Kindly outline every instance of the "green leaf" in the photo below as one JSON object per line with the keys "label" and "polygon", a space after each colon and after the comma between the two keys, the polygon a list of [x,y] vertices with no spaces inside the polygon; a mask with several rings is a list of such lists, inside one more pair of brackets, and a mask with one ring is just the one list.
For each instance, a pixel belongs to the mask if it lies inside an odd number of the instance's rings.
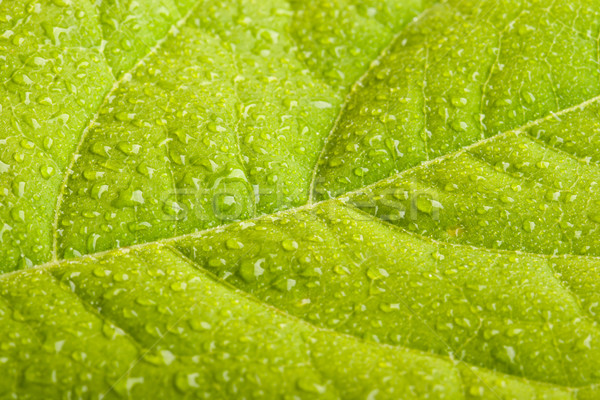
{"label": "green leaf", "polygon": [[597,307],[600,302],[600,74],[599,69],[600,5],[584,0],[548,4],[535,1],[316,0],[113,2],[37,0],[0,3],[0,272],[0,398],[300,398],[593,399],[600,396],[600,322]]}

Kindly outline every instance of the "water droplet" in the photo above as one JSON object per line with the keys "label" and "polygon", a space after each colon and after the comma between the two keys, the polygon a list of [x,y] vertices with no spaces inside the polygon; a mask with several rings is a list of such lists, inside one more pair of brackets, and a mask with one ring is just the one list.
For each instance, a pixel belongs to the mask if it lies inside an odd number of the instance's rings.
{"label": "water droplet", "polygon": [[326,391],[326,387],[306,376],[303,376],[297,380],[297,385],[298,389],[308,393],[320,394],[324,394]]}
{"label": "water droplet", "polygon": [[124,112],[120,112],[116,114],[115,115],[115,119],[119,121],[124,122],[131,121],[135,119],[135,114],[131,113]]}
{"label": "water droplet", "polygon": [[451,100],[451,104],[456,107],[463,107],[467,105],[468,101],[466,98],[458,97],[453,97]]}
{"label": "water droplet", "polygon": [[358,167],[353,170],[354,175],[358,176],[359,177],[363,177],[368,171],[368,169],[363,167]]}
{"label": "water droplet", "polygon": [[126,155],[130,155],[138,153],[141,146],[137,145],[134,145],[128,142],[119,142],[116,146],[117,149]]}
{"label": "water droplet", "polygon": [[40,168],[40,173],[44,179],[48,179],[54,175],[55,173],[55,169],[51,166],[43,166],[41,167]]}
{"label": "water droplet", "polygon": [[285,250],[290,251],[292,251],[298,249],[298,243],[295,241],[291,239],[286,239],[282,241],[282,246]]}
{"label": "water droplet", "polygon": [[600,212],[592,212],[594,213],[589,213],[588,216],[589,219],[594,222],[600,224]]}
{"label": "water droplet", "polygon": [[188,285],[184,282],[179,282],[181,281],[170,284],[170,288],[175,292],[181,292],[186,290],[187,286]]}
{"label": "water droplet", "polygon": [[368,268],[367,273],[368,278],[372,280],[379,280],[384,278],[389,277],[389,274],[385,269],[373,266],[372,266]]}
{"label": "water droplet", "polygon": [[225,259],[214,257],[215,258],[210,258],[208,261],[208,265],[211,267],[217,268],[219,267],[223,267],[227,265],[227,261]]}
{"label": "water droplet", "polygon": [[196,381],[199,375],[198,373],[189,374],[182,371],[180,371],[175,374],[174,380],[174,384],[176,388],[180,391],[184,393],[188,392],[193,389],[199,387],[199,385]]}
{"label": "water droplet", "polygon": [[109,156],[108,152],[111,148],[109,146],[105,146],[103,143],[99,142],[95,142],[90,146],[89,151],[94,154],[98,156],[100,156],[104,158],[108,158]]}
{"label": "water droplet", "polygon": [[211,329],[212,325],[209,323],[205,321],[201,321],[194,319],[189,321],[189,324],[191,328],[195,331],[206,331]]}
{"label": "water droplet", "polygon": [[225,244],[228,249],[235,250],[240,249],[244,247],[244,244],[236,239],[231,238],[226,241]]}
{"label": "water droplet", "polygon": [[117,199],[113,200],[113,205],[120,208],[131,207],[135,207],[145,203],[142,190],[134,190],[131,186],[126,189],[119,192]]}
{"label": "water droplet", "polygon": [[534,230],[536,225],[535,222],[531,221],[525,221],[522,226],[525,231],[529,233],[533,231]]}

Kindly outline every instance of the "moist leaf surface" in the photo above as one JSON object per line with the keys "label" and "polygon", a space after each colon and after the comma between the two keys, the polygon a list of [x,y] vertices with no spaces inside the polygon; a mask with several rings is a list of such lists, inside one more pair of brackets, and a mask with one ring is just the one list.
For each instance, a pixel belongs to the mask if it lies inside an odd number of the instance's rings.
{"label": "moist leaf surface", "polygon": [[598,397],[600,253],[600,144],[599,7],[595,2],[477,1],[259,1],[70,2],[52,1],[0,3],[0,91],[0,272],[0,398],[139,398],[151,396],[192,398],[499,398],[592,399]]}

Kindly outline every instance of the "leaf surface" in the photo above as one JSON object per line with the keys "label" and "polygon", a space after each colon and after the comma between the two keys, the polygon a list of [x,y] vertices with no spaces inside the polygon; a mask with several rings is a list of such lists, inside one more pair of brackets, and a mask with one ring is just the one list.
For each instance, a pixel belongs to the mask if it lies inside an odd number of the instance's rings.
{"label": "leaf surface", "polygon": [[598,67],[599,7],[592,0],[547,4],[525,1],[307,1],[67,2],[57,0],[2,5],[0,50],[3,99],[0,104],[0,270],[0,373],[0,396],[24,398],[216,397],[221,398],[490,398],[592,399],[598,397],[600,251],[599,148],[600,84]]}

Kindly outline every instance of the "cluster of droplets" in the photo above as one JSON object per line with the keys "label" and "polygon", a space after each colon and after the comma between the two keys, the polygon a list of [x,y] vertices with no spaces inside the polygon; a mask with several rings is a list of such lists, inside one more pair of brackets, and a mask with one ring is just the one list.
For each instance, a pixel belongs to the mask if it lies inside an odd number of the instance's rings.
{"label": "cluster of droplets", "polygon": [[[122,397],[155,395],[177,397],[211,398],[216,395],[241,396],[251,393],[257,398],[275,398],[284,394],[310,398],[346,398],[333,384],[331,380],[351,380],[353,390],[393,392],[411,387],[424,393],[431,389],[427,383],[428,377],[445,374],[454,367],[451,363],[401,351],[382,348],[331,332],[315,330],[304,323],[288,318],[216,282],[168,247],[147,246],[142,249],[117,251],[99,258],[90,258],[61,263],[49,271],[35,271],[24,273],[28,278],[19,284],[10,280],[0,281],[0,314],[7,317],[8,324],[1,329],[2,348],[9,357],[0,358],[1,368],[9,373],[6,382],[15,382],[18,375],[21,383],[0,388],[6,393],[42,396],[92,396],[110,391]],[[453,393],[459,386],[453,381],[444,383],[444,390]],[[397,373],[414,363],[419,373]],[[349,366],[345,361],[358,355],[363,355]],[[368,377],[362,372],[379,365]],[[21,359],[36,360],[25,366]],[[422,363],[431,364],[425,368],[417,368]],[[385,358],[387,363],[382,369],[381,360]],[[332,362],[332,348],[336,353]],[[77,373],[85,367],[86,373]]]}
{"label": "cluster of droplets", "polygon": [[[539,274],[543,267],[535,257],[517,259],[481,252],[478,260],[468,249],[438,248],[371,222],[360,225],[370,228],[354,234],[356,213],[333,203],[315,214],[275,220],[289,235],[297,224],[326,225],[321,238],[333,233],[356,249],[356,257],[387,247],[395,263],[381,259],[371,265],[367,259],[362,264],[322,261],[320,284],[288,289],[285,299],[278,295],[283,290],[266,285],[251,294],[313,325],[286,316],[215,281],[194,262],[180,255],[181,250],[200,262],[223,248],[224,265],[233,263],[228,253],[249,250],[260,224],[228,229],[229,239],[204,237],[195,244],[190,239],[170,243],[178,248],[152,246],[111,252],[102,256],[63,262],[48,270],[28,271],[0,281],[0,313],[7,323],[0,330],[5,357],[0,358],[0,368],[8,372],[6,382],[22,382],[2,388],[4,393],[34,393],[39,396],[93,395],[110,390],[123,397],[152,395],[205,398],[221,395],[239,396],[251,393],[257,398],[272,398],[286,393],[306,398],[347,398],[346,387],[370,393],[376,390],[390,396],[397,392],[414,391],[421,396],[434,390],[451,399],[466,386],[472,396],[485,397],[492,394],[553,391],[552,386],[539,387],[490,370],[480,369],[385,344],[421,347],[473,363],[469,355],[476,355],[481,365],[541,381],[563,384],[568,377],[572,386],[594,381],[593,358],[598,344],[594,326],[560,285],[551,283],[560,273]],[[316,235],[309,239],[278,238],[277,245],[288,257],[288,267],[293,269],[305,248],[326,246]],[[343,322],[324,327],[323,321],[347,308],[349,296],[362,305],[348,311]],[[362,281],[364,286],[345,286],[346,296],[328,291],[342,286],[340,276],[348,276],[347,282]],[[493,286],[507,270],[513,271],[504,287]],[[560,366],[567,351],[570,375],[565,377]],[[565,263],[551,266],[562,273],[572,272],[572,265]],[[220,273],[223,268],[208,260],[207,269]],[[366,328],[365,341],[351,338]],[[402,319],[399,315],[409,308],[412,315]],[[303,307],[313,308],[308,316],[298,309]],[[341,387],[333,382],[353,382]],[[379,246],[372,242],[386,237]],[[229,281],[251,292],[233,279]],[[539,291],[541,281],[547,289]]]}
{"label": "cluster of droplets", "polygon": [[[130,73],[124,74],[118,87],[108,98],[95,123],[86,134],[71,175],[61,208],[58,237],[59,254],[69,257],[191,232],[226,222],[245,219],[256,214],[269,213],[306,202],[307,190],[318,151],[343,98],[329,85],[306,73],[284,28],[294,14],[280,7],[269,10],[246,4],[240,9],[224,3],[224,8],[203,9],[185,23],[152,54]],[[234,13],[233,24],[218,21],[229,12]]]}
{"label": "cluster of droplets", "polygon": [[[474,364],[512,374],[521,373],[533,378],[564,385],[576,375],[562,373],[560,354],[569,353],[575,369],[584,377],[581,382],[595,379],[592,366],[597,337],[594,328],[595,322],[579,312],[577,304],[565,289],[543,257],[511,255],[465,247],[439,246],[396,230],[375,219],[335,202],[327,202],[313,210],[243,223],[217,232],[172,242],[178,249],[219,277],[268,303],[318,326],[361,337],[370,342],[404,346],[452,356]],[[544,363],[536,362],[538,351],[547,354]],[[575,348],[570,336],[574,329],[578,332]],[[564,329],[555,329],[560,324]]]}
{"label": "cluster of droplets", "polygon": [[[581,103],[596,96],[600,91],[594,66],[595,40],[589,28],[580,27],[589,34],[575,38],[563,29],[564,17],[578,13],[573,9],[566,8],[558,19],[538,18],[539,4],[527,4],[527,12],[521,13],[519,5],[492,4],[484,22],[471,14],[478,7],[469,3],[451,2],[451,6],[432,7],[399,35],[388,50],[372,64],[368,72],[354,89],[319,163],[319,179],[316,189],[318,198],[328,198],[376,182],[394,173],[458,150],[477,141],[521,126],[537,119]],[[552,57],[548,52],[543,36],[552,37]],[[595,152],[592,145],[582,143],[572,146]],[[574,52],[570,46],[574,39],[579,51]],[[598,10],[587,10],[592,15],[598,15]],[[588,140],[585,134],[580,139]]]}
{"label": "cluster of droplets", "polygon": [[0,270],[23,268],[44,262],[50,257],[54,208],[64,172],[69,162],[70,155],[89,116],[97,109],[106,90],[110,87],[112,78],[101,53],[97,48],[101,42],[100,32],[96,28],[96,9],[87,2],[76,3],[57,1],[37,1],[0,4],[0,29],[3,33],[0,37],[0,77],[3,83],[1,88],[0,115],[3,123],[0,129],[0,195],[1,255]]}
{"label": "cluster of droplets", "polygon": [[[563,254],[597,255],[599,251],[597,233],[600,226],[600,209],[595,197],[598,187],[598,165],[569,157],[521,132],[515,132],[500,136],[436,163],[413,169],[394,178],[365,189],[349,197],[348,202],[362,210],[394,224],[439,240],[483,247],[525,251],[552,255]],[[533,133],[538,131],[549,132],[545,123],[536,127]],[[561,125],[552,127],[558,134],[561,130]]]}
{"label": "cluster of droplets", "polygon": [[290,29],[294,39],[299,46],[298,57],[304,64],[330,84],[348,89],[364,72],[364,68],[371,62],[392,38],[394,34],[402,29],[415,15],[422,4],[409,7],[394,5],[385,2],[369,1],[337,0],[324,2],[297,2],[293,4],[295,14]]}

